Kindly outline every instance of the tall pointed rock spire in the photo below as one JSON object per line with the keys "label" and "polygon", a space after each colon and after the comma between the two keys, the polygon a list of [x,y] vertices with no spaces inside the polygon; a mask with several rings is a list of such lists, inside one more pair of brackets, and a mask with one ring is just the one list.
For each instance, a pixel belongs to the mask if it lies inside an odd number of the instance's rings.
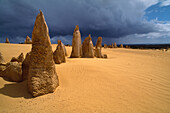
{"label": "tall pointed rock spire", "polygon": [[36,18],[33,31],[32,34],[32,49],[30,53],[30,57],[31,61],[29,66],[28,79],[28,89],[30,93],[34,96],[44,95],[45,94],[54,92],[57,86],[59,85],[58,78],[55,67],[55,64],[53,60],[53,55],[52,48],[50,40],[48,27],[45,20],[44,16],[41,10],[40,11],[40,12]]}

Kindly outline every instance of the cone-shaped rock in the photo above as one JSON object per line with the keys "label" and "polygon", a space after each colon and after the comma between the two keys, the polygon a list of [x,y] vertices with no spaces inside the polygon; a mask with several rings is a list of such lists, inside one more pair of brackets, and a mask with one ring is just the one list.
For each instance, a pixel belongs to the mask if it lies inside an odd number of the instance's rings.
{"label": "cone-shaped rock", "polygon": [[77,24],[73,34],[72,45],[72,49],[71,56],[69,57],[73,58],[77,58],[81,57],[82,51],[81,39],[81,35],[79,30],[79,26]]}
{"label": "cone-shaped rock", "polygon": [[53,58],[55,63],[58,64],[66,62],[65,55],[65,51],[62,45],[62,44],[61,40],[58,40],[58,45],[56,49],[53,54]]}
{"label": "cone-shaped rock", "polygon": [[36,18],[33,31],[32,34],[32,49],[30,55],[30,57],[31,61],[29,66],[28,83],[28,89],[31,94],[35,97],[36,96],[42,95],[54,92],[56,88],[59,84],[58,77],[56,72],[55,65],[53,58],[53,55],[52,48],[49,35],[49,31],[46,23],[45,20],[43,13],[40,11],[40,12]]}
{"label": "cone-shaped rock", "polygon": [[23,43],[28,44],[32,44],[32,42],[29,36],[27,36],[25,42]]}
{"label": "cone-shaped rock", "polygon": [[115,41],[114,46],[114,48],[117,48],[117,45]]}
{"label": "cone-shaped rock", "polygon": [[120,48],[123,48],[123,44],[122,45],[121,43]]}
{"label": "cone-shaped rock", "polygon": [[84,42],[83,40],[82,51],[82,57],[85,58],[94,58],[93,44],[90,33],[89,36],[85,38]]}
{"label": "cone-shaped rock", "polygon": [[95,56],[98,58],[103,58],[103,56],[101,52],[102,44],[101,46],[102,42],[102,37],[98,37],[98,39],[96,43],[95,52]]}
{"label": "cone-shaped rock", "polygon": [[17,63],[21,62],[21,64],[24,60],[24,56],[22,52],[17,58],[13,57],[12,56],[11,62],[19,62]]}
{"label": "cone-shaped rock", "polygon": [[7,37],[5,43],[10,43],[8,38]]}

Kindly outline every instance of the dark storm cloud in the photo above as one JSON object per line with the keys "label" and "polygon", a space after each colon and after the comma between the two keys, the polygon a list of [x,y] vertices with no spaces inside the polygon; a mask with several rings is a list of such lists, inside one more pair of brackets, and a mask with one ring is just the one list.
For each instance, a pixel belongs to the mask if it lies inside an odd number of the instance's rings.
{"label": "dark storm cloud", "polygon": [[45,16],[50,32],[51,37],[58,35],[59,36],[72,35],[75,25],[79,25],[81,32],[83,36],[87,36],[89,33],[96,37],[99,36],[116,38],[136,33],[139,34],[147,33],[151,32],[156,31],[154,24],[146,21],[143,18],[145,6],[140,0],[0,0],[0,36],[12,36],[10,37],[21,36],[26,37],[26,35],[31,35],[33,28],[34,23],[36,16],[39,12],[38,10],[41,9]]}

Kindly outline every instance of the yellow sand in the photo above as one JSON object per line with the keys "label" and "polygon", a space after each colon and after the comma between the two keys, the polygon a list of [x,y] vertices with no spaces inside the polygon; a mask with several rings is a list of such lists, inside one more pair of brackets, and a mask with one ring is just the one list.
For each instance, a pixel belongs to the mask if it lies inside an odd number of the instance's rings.
{"label": "yellow sand", "polygon": [[[86,58],[67,58],[67,62],[56,66],[57,73],[59,77],[59,86],[54,93],[53,93],[35,98],[31,98],[31,95],[27,93],[26,82],[18,83],[7,82],[0,78],[0,112],[10,112],[17,113],[21,112],[28,113],[34,112],[49,113],[94,113],[92,112],[101,113],[170,113],[170,51],[166,52],[161,51],[157,50],[150,50],[119,49],[111,49],[102,49],[102,51],[108,55],[108,59]],[[7,63],[13,56],[17,57],[22,51],[24,54],[31,50],[31,45],[11,44],[0,44],[0,49]],[[67,51],[70,56],[71,51],[71,47],[67,47]],[[53,45],[53,49],[54,51],[57,45]]]}

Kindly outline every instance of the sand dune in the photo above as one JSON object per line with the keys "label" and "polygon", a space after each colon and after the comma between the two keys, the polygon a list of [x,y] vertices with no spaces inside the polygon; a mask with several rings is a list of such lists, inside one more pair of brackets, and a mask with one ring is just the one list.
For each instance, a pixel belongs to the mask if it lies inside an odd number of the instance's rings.
{"label": "sand dune", "polygon": [[[59,86],[54,93],[49,94],[35,98],[31,98],[31,95],[27,91],[26,86],[26,82],[16,83],[8,82],[0,78],[0,112],[24,112],[28,113],[33,112],[42,112],[46,113],[48,112],[71,113],[85,113],[89,112],[106,113],[169,113],[170,111],[170,51],[166,52],[154,50],[140,50],[126,49],[120,48],[112,49],[106,48],[108,49],[102,49],[103,53],[108,54],[108,59],[88,58],[67,58],[67,62],[56,66],[57,73],[59,77]],[[6,62],[10,61],[11,57],[16,57],[22,52],[25,54],[31,50],[31,45],[15,44],[0,44],[0,50]],[[66,47],[69,57],[71,52],[71,47]],[[57,45],[53,45],[53,49],[54,51]]]}

